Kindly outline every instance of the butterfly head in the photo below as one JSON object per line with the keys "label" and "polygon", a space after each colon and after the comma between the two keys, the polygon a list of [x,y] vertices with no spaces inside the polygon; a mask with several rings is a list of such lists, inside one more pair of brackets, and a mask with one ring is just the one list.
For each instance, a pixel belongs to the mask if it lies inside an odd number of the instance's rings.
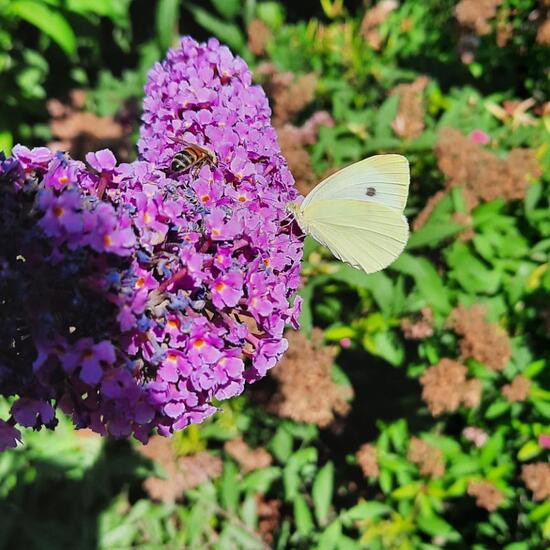
{"label": "butterfly head", "polygon": [[291,214],[296,218],[299,217],[300,213],[300,205],[298,202],[294,201],[289,201],[286,205],[286,211]]}

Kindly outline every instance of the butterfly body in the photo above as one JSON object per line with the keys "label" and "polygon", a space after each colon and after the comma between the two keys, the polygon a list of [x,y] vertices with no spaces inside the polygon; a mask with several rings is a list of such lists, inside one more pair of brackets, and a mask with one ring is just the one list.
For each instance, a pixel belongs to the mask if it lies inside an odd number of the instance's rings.
{"label": "butterfly body", "polygon": [[287,204],[288,211],[292,213],[303,232],[310,235],[329,249],[338,258],[354,267],[362,269],[368,274],[385,268],[398,257],[407,243],[409,232],[407,221],[403,213],[408,194],[409,180],[408,160],[399,155],[378,155],[356,163],[334,174],[322,182],[309,193],[301,203],[291,202]]}

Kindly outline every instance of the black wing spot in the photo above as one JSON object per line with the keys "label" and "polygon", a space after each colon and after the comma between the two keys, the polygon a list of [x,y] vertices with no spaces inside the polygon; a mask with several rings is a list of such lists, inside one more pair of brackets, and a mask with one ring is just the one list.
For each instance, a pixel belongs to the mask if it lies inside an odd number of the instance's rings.
{"label": "black wing spot", "polygon": [[366,191],[366,195],[370,197],[376,195],[376,189],[373,187],[368,187]]}

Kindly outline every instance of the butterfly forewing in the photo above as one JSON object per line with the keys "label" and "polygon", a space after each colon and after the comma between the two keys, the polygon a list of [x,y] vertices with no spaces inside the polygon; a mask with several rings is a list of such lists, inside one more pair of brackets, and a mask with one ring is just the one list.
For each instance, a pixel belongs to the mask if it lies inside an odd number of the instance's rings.
{"label": "butterfly forewing", "polygon": [[380,204],[396,209],[402,212],[406,204],[410,179],[408,160],[401,155],[389,154],[374,156],[355,163],[343,169],[324,180],[309,193],[302,203],[302,208],[316,201],[334,199],[351,199]]}

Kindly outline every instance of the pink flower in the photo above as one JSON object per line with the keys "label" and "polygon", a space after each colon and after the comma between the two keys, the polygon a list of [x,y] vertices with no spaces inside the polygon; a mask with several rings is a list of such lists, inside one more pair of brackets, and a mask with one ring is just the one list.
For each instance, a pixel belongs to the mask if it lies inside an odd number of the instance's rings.
{"label": "pink flower", "polygon": [[474,129],[470,134],[469,136],[470,140],[477,144],[484,145],[488,144],[490,141],[490,136],[482,130],[480,129]]}

